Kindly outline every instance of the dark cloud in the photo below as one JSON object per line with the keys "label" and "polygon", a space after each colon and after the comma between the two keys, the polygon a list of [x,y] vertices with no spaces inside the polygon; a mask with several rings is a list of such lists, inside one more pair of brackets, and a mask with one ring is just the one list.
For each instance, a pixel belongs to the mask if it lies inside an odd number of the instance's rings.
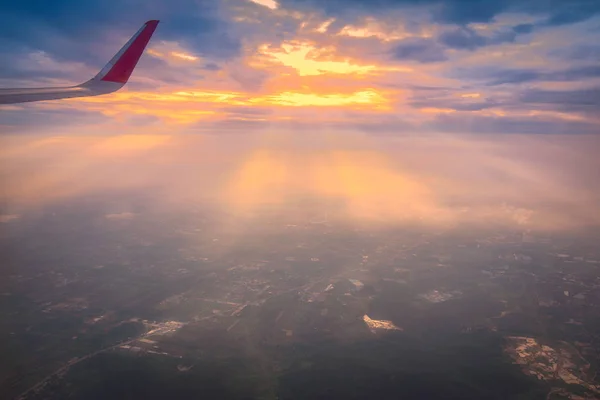
{"label": "dark cloud", "polygon": [[491,79],[488,85],[493,86],[503,84],[510,84],[530,82],[541,81],[578,81],[593,78],[600,77],[600,66],[591,66],[573,67],[566,70],[547,72],[529,69],[514,69],[497,71],[491,74]]}
{"label": "dark cloud", "polygon": [[459,24],[466,24],[474,22],[489,22],[498,14],[505,11],[511,7],[511,1],[488,1],[476,0],[472,1],[466,0],[453,0],[451,1],[437,2],[440,6],[439,11],[435,13],[436,19],[442,22],[449,22]]}
{"label": "dark cloud", "polygon": [[[4,62],[0,63],[0,77],[3,79],[9,79],[12,81],[28,80],[33,76],[40,74],[43,79],[73,79],[73,70],[57,69],[40,69],[38,66],[34,56],[35,54],[21,50],[19,51],[4,53],[0,53],[0,57],[5,60],[10,60],[10,62]],[[75,75],[79,75],[76,71]],[[42,53],[37,54],[41,55]]]}
{"label": "dark cloud", "polygon": [[584,21],[599,13],[600,11],[600,3],[596,0],[578,0],[580,1],[568,2],[564,2],[563,6],[551,11],[552,15],[545,21],[545,25],[554,26],[560,26]]}
{"label": "dark cloud", "polygon": [[534,25],[532,24],[521,24],[514,26],[512,29],[515,33],[520,34],[527,34],[532,32],[534,27]]}
{"label": "dark cloud", "polygon": [[448,0],[444,1],[438,0],[330,0],[326,1],[314,0],[281,0],[280,2],[283,6],[304,9],[320,9],[331,16],[351,18],[357,14],[375,15],[393,9],[405,9],[413,7],[428,7],[433,18],[438,21],[462,24],[473,22],[490,22],[495,15],[510,8],[513,1],[462,0]]}
{"label": "dark cloud", "polygon": [[208,63],[203,66],[203,68],[206,70],[213,71],[217,71],[221,70],[221,68],[218,64],[212,63]]}
{"label": "dark cloud", "polygon": [[525,91],[519,96],[520,100],[525,103],[552,104],[578,106],[591,107],[600,111],[600,87],[595,88],[574,90],[555,91],[549,90],[535,90],[533,89]]}
{"label": "dark cloud", "polygon": [[583,44],[581,45],[577,45],[567,48],[563,48],[552,51],[549,55],[568,61],[591,61],[600,62],[600,45]]}
{"label": "dark cloud", "polygon": [[474,82],[479,82],[488,86],[496,86],[506,84],[519,84],[537,82],[561,82],[583,81],[594,78],[600,77],[600,65],[589,65],[587,66],[574,66],[563,70],[551,71],[539,69],[507,69],[491,67],[490,66],[482,67],[459,69],[452,71],[450,75],[452,78]]}
{"label": "dark cloud", "polygon": [[[409,101],[409,105],[416,108],[428,108],[449,109],[460,112],[457,118],[470,121],[475,116],[470,116],[468,112],[496,108],[509,112],[530,110],[535,111],[559,112],[594,118],[600,114],[600,87],[594,87],[586,89],[570,90],[555,90],[527,89],[511,93],[488,93],[484,98],[460,97],[456,95],[465,91],[464,90],[427,88],[423,89],[413,87],[413,94]],[[524,117],[517,120],[524,121],[528,119],[535,120],[540,125],[538,120],[534,117]],[[512,126],[508,124],[503,125],[495,124],[506,130]],[[600,134],[600,126],[596,126],[596,132]],[[477,129],[486,129],[477,125]],[[564,122],[558,120],[558,125]],[[512,117],[498,117],[507,119]],[[517,128],[517,121],[513,127]],[[531,126],[527,129],[535,129]]]}
{"label": "dark cloud", "polygon": [[510,103],[511,99],[507,96],[493,95],[486,97],[470,97],[468,96],[462,97],[458,95],[477,90],[476,88],[468,88],[464,87],[460,88],[436,87],[420,86],[416,85],[410,87],[412,94],[408,102],[409,105],[416,108],[428,108],[449,109],[457,111],[478,111],[505,105]]}
{"label": "dark cloud", "polygon": [[490,73],[488,78],[489,80],[488,85],[492,86],[510,83],[513,84],[536,81],[540,80],[543,74],[541,71],[530,69],[504,69],[506,70],[501,70]]}
{"label": "dark cloud", "polygon": [[600,65],[594,65],[592,66],[574,67],[563,71],[559,71],[545,74],[543,76],[544,79],[552,81],[576,81],[585,79],[592,78],[600,77]]}
{"label": "dark cloud", "polygon": [[411,38],[400,41],[392,50],[391,52],[393,59],[415,61],[422,63],[428,63],[445,61],[447,58],[444,52],[444,48],[434,41],[430,39],[415,38]]}
{"label": "dark cloud", "polygon": [[468,87],[456,87],[434,86],[412,85],[405,86],[407,85],[398,85],[390,84],[389,87],[395,87],[404,89],[408,88],[414,91],[429,92],[435,92],[446,93],[453,92],[459,90],[468,90]]}
{"label": "dark cloud", "polygon": [[442,98],[438,99],[423,99],[415,100],[409,103],[412,106],[416,108],[430,108],[428,107],[450,109],[457,111],[478,111],[495,107],[500,105],[499,102],[489,99],[472,101],[468,99],[458,100],[454,98]]}
{"label": "dark cloud", "polygon": [[[533,110],[569,113],[576,115],[586,115],[592,117],[600,114],[600,86],[586,89],[570,90],[554,90],[528,89],[508,94],[490,93],[484,98],[458,97],[456,94],[464,91],[443,89],[437,90],[433,89],[427,90],[414,89],[409,104],[416,108],[430,108],[449,109],[462,112],[477,111],[493,108],[499,108],[506,111],[514,111]],[[460,118],[470,118],[467,113],[462,113]],[[596,127],[598,133],[600,133],[600,127]]]}
{"label": "dark cloud", "polygon": [[[464,25],[475,22],[484,23],[492,21],[494,17],[501,13],[510,11],[528,13],[542,17],[549,15],[542,24],[554,26],[583,21],[600,12],[600,2],[596,0],[531,0],[527,1],[517,0],[503,0],[499,1],[481,0],[326,0],[281,0],[282,6],[306,10],[320,9],[328,15],[343,18],[356,18],[357,14],[366,15],[380,15],[392,10],[399,10],[417,7],[427,9],[434,21]],[[518,29],[529,29],[522,27]]]}
{"label": "dark cloud", "polygon": [[440,42],[447,46],[452,48],[463,49],[476,49],[474,48],[485,46],[487,42],[487,38],[477,34],[473,30],[466,28],[459,28],[449,32],[442,33],[439,38]]}
{"label": "dark cloud", "polygon": [[497,33],[491,37],[482,36],[471,29],[464,27],[460,27],[451,31],[445,32],[440,35],[439,40],[441,43],[448,47],[456,49],[464,49],[473,50],[480,47],[499,44],[507,42],[514,42],[518,34],[513,30],[506,32]]}
{"label": "dark cloud", "polygon": [[500,44],[515,41],[519,32],[523,28],[513,29],[503,32],[497,32],[490,36],[484,36],[467,27],[458,27],[451,30],[441,33],[437,40],[431,39],[415,38],[405,39],[399,42],[392,50],[392,54],[395,59],[402,60],[411,60],[423,63],[438,62],[447,60],[447,55],[444,53],[446,48],[465,50],[475,50],[481,47]]}

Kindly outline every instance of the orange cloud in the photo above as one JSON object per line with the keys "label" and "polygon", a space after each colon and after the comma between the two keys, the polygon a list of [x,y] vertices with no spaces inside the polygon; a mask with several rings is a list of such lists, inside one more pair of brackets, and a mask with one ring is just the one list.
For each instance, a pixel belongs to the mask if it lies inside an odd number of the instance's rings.
{"label": "orange cloud", "polygon": [[272,110],[291,107],[295,108],[304,107],[343,107],[375,110],[389,110],[391,106],[391,100],[385,92],[380,92],[373,88],[344,91],[333,88],[329,91],[322,92],[298,89],[290,91],[275,91],[271,94],[250,96],[242,92],[189,90],[164,93],[122,91],[106,96],[67,100],[60,104],[56,103],[46,106],[52,108],[79,107],[98,112],[116,119],[127,119],[134,115],[143,115],[157,117],[165,121],[181,124],[188,124],[203,120],[217,120],[229,117],[228,112],[224,111],[224,107],[259,107]]}
{"label": "orange cloud", "polygon": [[[416,36],[414,33],[407,32],[400,24],[395,24],[394,28],[391,29],[381,22],[374,18],[366,18],[363,24],[357,25],[347,25],[342,28],[338,34],[341,36],[347,36],[359,38],[367,38],[374,37],[382,41],[386,42],[405,39],[406,38]],[[424,31],[419,37],[432,37],[432,32],[430,31]]]}
{"label": "orange cloud", "polygon": [[259,5],[261,5],[270,9],[274,10],[278,8],[279,6],[279,4],[274,0],[248,0]]}
{"label": "orange cloud", "polygon": [[265,96],[250,100],[251,103],[261,104],[276,105],[297,107],[312,106],[341,106],[364,105],[368,105],[385,107],[388,102],[388,100],[374,89],[366,90],[343,94],[328,94],[308,93],[286,92]]}
{"label": "orange cloud", "polygon": [[152,47],[147,50],[146,53],[154,57],[160,58],[164,60],[173,62],[182,61],[187,61],[189,62],[198,61],[200,58],[189,51],[183,48],[179,43],[171,41],[160,41],[157,43],[152,45]]}

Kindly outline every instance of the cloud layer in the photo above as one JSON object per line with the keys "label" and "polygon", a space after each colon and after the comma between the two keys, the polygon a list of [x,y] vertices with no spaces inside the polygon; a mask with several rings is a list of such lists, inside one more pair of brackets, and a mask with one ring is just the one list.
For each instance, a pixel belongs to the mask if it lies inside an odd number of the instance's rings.
{"label": "cloud layer", "polygon": [[382,137],[344,131],[319,131],[299,136],[296,131],[265,133],[241,136],[233,142],[230,135],[167,134],[156,132],[110,135],[78,135],[74,129],[63,136],[5,136],[2,140],[2,201],[4,214],[19,214],[67,198],[122,191],[145,194],[159,205],[215,203],[241,222],[267,207],[279,207],[307,199],[333,205],[334,215],[359,224],[424,224],[436,227],[461,226],[465,224],[503,224],[521,229],[571,229],[600,223],[600,188],[595,184],[599,171],[595,150],[600,143],[600,138],[594,135],[553,135],[550,140],[541,135],[513,135],[510,139],[462,135]]}
{"label": "cloud layer", "polygon": [[[410,126],[413,131],[456,131],[457,127],[475,133],[487,122],[494,133],[552,133],[589,133],[599,127],[597,94],[600,84],[596,53],[600,19],[598,3],[581,0],[566,5],[562,2],[516,1],[489,2],[385,0],[340,2],[230,0],[223,2],[179,0],[169,1],[128,1],[111,8],[98,1],[78,2],[60,0],[48,6],[26,1],[7,6],[0,27],[0,57],[10,61],[0,66],[0,84],[6,87],[77,83],[93,75],[146,18],[160,18],[162,23],[127,88],[113,95],[43,104],[2,107],[1,132],[34,129],[38,124],[59,123],[73,113],[139,124],[174,124],[192,129],[203,124],[247,130],[241,121],[253,127],[302,122],[307,112],[316,121],[329,126],[373,124],[373,131],[400,115],[400,126]],[[559,125],[562,129],[546,130],[546,126]],[[252,106],[253,112],[239,111]]]}

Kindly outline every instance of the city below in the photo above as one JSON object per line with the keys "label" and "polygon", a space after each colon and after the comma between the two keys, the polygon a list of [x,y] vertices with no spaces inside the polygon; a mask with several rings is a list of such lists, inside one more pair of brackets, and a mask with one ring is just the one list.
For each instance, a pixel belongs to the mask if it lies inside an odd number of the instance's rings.
{"label": "city below", "polygon": [[498,399],[513,398],[568,399],[600,398],[600,248],[600,231],[591,229],[574,233],[544,232],[518,225],[421,226],[417,224],[381,228],[357,225],[336,217],[335,210],[321,203],[268,210],[242,221],[208,206],[191,205],[167,212],[142,205],[123,210],[103,198],[85,198],[60,207],[52,207],[29,214],[3,214],[1,246],[9,258],[1,272],[2,366],[0,370],[0,392],[3,398],[33,399],[92,398],[216,398],[299,399],[309,398]]}

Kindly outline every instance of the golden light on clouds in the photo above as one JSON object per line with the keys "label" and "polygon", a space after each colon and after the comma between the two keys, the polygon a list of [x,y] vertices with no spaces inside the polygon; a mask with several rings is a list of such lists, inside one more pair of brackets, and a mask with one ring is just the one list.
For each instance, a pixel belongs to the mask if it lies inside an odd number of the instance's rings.
{"label": "golden light on clouds", "polygon": [[259,48],[259,52],[264,55],[271,57],[274,61],[284,66],[293,68],[299,76],[306,76],[328,74],[353,75],[364,75],[384,71],[411,71],[411,68],[395,67],[383,67],[371,64],[364,65],[345,59],[340,60],[324,59],[323,54],[326,50],[329,56],[332,49],[319,48],[312,44],[307,42],[287,42],[282,44],[280,49],[274,49],[265,44]]}
{"label": "golden light on clouds", "polygon": [[420,108],[419,111],[423,113],[430,114],[444,114],[455,113],[456,111],[457,110],[446,108],[426,107],[424,108]]}
{"label": "golden light on clouds", "polygon": [[[391,131],[396,129],[390,121],[401,119],[417,131],[423,127],[436,126],[435,121],[442,114],[454,114],[455,119],[475,115],[482,117],[521,117],[586,123],[598,118],[581,113],[494,107],[473,111],[456,111],[456,104],[494,100],[494,89],[487,88],[482,92],[475,86],[461,86],[445,72],[444,66],[433,63],[423,63],[414,68],[404,66],[404,62],[389,55],[395,41],[411,36],[420,37],[434,36],[441,27],[432,25],[415,28],[404,18],[396,20],[392,15],[379,19],[358,16],[352,23],[341,27],[336,19],[313,13],[290,10],[271,0],[251,0],[263,7],[257,7],[249,1],[235,4],[234,13],[244,17],[242,24],[273,23],[274,31],[288,23],[301,28],[287,34],[283,42],[269,30],[243,40],[240,55],[232,59],[222,58],[211,59],[204,51],[201,58],[190,42],[153,39],[146,55],[163,61],[139,65],[131,83],[118,92],[103,96],[66,100],[52,105],[52,111],[78,110],[98,114],[123,124],[170,125],[176,126],[240,121],[266,122],[271,130],[280,121],[303,123],[309,113],[314,124],[321,122],[352,128],[358,124],[378,124],[382,115],[389,114],[389,119],[380,126]],[[428,97],[412,87],[448,88],[448,94],[428,103]],[[465,54],[469,66],[474,62],[470,57],[488,50]],[[49,106],[42,104],[32,106],[47,111]],[[263,125],[253,124],[253,131]],[[424,95],[425,101],[417,101]]]}
{"label": "golden light on clouds", "polygon": [[[167,93],[120,91],[110,95],[67,100],[62,104],[54,103],[52,107],[61,107],[84,108],[89,111],[96,111],[119,120],[125,120],[136,115],[157,117],[164,121],[180,124],[190,124],[204,120],[234,119],[239,120],[244,117],[237,115],[232,116],[223,108],[232,107],[246,107],[254,109],[258,107],[273,111],[284,108],[315,107],[346,107],[350,109],[373,110],[389,110],[392,106],[392,99],[384,92],[371,88],[355,90],[345,90],[330,88],[321,92],[304,90],[275,92],[271,94],[262,94],[251,96],[242,92],[226,91],[183,90]],[[265,120],[252,115],[252,121]]]}
{"label": "golden light on clouds", "polygon": [[282,50],[268,50],[267,46],[262,48],[263,53],[270,55],[283,65],[295,69],[300,76],[317,75],[330,73],[339,74],[365,74],[373,71],[377,68],[373,65],[363,65],[353,64],[348,61],[321,61],[309,58],[309,53],[315,50],[315,47],[304,43],[294,45],[288,43],[282,45]]}
{"label": "golden light on clouds", "polygon": [[404,39],[415,35],[414,34],[409,33],[400,28],[392,29],[387,28],[380,22],[373,18],[367,18],[363,25],[346,25],[337,34],[343,36],[347,36],[359,38],[364,38],[375,37],[385,42]]}
{"label": "golden light on clouds", "polygon": [[319,25],[315,30],[317,32],[322,33],[326,33],[329,27],[335,20],[335,18],[330,18]]}
{"label": "golden light on clouds", "polygon": [[274,10],[278,8],[279,6],[279,4],[274,0],[248,0],[254,3],[268,8]]}
{"label": "golden light on clouds", "polygon": [[189,54],[188,54],[181,52],[171,52],[170,54],[174,57],[185,60],[191,61],[195,61],[199,59],[200,58]]}
{"label": "golden light on clouds", "polygon": [[150,48],[146,50],[146,53],[154,57],[162,59],[168,61],[186,61],[190,62],[197,61],[201,58],[182,48],[182,47],[179,43],[172,41],[159,41]]}
{"label": "golden light on clouds", "polygon": [[385,107],[390,102],[382,95],[374,90],[366,90],[345,94],[329,94],[307,93],[284,92],[279,94],[267,96],[250,100],[252,103],[261,104],[277,105],[297,107],[308,106],[334,106],[357,105],[370,105],[374,106]]}
{"label": "golden light on clouds", "polygon": [[190,101],[216,103],[223,103],[237,105],[243,105],[247,104],[245,101],[246,96],[239,92],[228,92],[206,91],[196,91],[192,90],[190,91],[180,91],[173,93],[173,96],[180,101]]}
{"label": "golden light on clouds", "polygon": [[159,58],[165,56],[160,52],[151,48],[146,50],[146,53],[152,56],[157,57]]}

